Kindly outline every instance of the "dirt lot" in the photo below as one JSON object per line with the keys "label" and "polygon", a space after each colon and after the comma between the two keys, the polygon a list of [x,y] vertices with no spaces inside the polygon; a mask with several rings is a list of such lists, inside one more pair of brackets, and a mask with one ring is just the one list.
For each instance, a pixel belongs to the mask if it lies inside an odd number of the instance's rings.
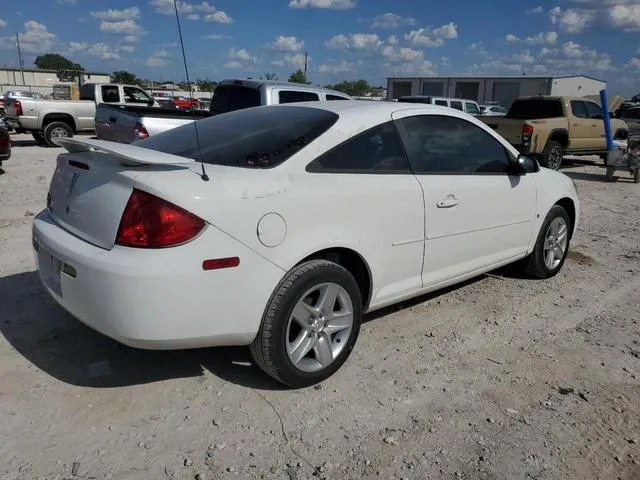
{"label": "dirt lot", "polygon": [[640,186],[632,184],[625,173],[617,183],[604,183],[604,171],[584,160],[564,168],[577,182],[584,212],[564,271],[551,281],[536,282],[497,272],[460,286],[368,317],[353,355],[340,372],[319,387],[296,391],[283,390],[251,365],[248,349],[217,349],[183,352],[145,352],[122,347],[73,320],[44,293],[34,271],[30,234],[32,216],[42,208],[58,150],[38,148],[24,135],[14,137],[14,154],[0,177],[0,472],[1,479],[171,479],[260,478],[271,479],[340,478],[427,479],[640,479]]}

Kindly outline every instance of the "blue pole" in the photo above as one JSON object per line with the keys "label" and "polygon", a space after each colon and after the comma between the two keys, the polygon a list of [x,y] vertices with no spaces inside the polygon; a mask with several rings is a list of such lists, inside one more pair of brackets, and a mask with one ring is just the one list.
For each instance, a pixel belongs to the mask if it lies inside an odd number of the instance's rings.
{"label": "blue pole", "polygon": [[605,89],[600,91],[601,106],[602,106],[605,134],[607,145],[607,149],[610,153],[614,148],[613,139],[611,131],[611,126],[609,114],[607,93]]}

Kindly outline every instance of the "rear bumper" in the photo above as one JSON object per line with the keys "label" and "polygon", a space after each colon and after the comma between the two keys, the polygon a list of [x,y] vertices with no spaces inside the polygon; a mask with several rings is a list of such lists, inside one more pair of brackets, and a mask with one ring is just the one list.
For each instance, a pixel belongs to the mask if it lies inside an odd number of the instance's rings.
{"label": "rear bumper", "polygon": [[[148,349],[176,349],[231,345],[245,345],[251,343],[257,333],[266,304],[285,272],[214,227],[207,227],[198,238],[188,244],[169,249],[147,250],[118,247],[108,251],[89,244],[59,227],[45,210],[34,219],[33,242],[40,280],[52,297],[66,310],[88,326],[126,345]],[[209,271],[202,270],[203,259],[240,256],[240,264],[237,268]]]}

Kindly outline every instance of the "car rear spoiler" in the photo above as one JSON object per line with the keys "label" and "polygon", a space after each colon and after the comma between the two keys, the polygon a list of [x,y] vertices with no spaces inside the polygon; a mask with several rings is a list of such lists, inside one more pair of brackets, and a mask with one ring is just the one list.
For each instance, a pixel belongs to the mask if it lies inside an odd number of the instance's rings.
{"label": "car rear spoiler", "polygon": [[128,144],[124,144],[96,139],[82,139],[74,137],[72,138],[58,138],[54,139],[54,143],[64,148],[71,153],[95,151],[106,153],[118,158],[123,163],[129,165],[187,165],[196,162],[192,159]]}

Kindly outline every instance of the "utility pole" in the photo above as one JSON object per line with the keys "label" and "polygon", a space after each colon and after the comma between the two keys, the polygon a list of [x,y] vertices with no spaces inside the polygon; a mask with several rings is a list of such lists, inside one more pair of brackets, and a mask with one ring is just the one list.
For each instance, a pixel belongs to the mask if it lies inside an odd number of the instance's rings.
{"label": "utility pole", "polygon": [[308,52],[305,52],[305,57],[304,70],[304,74],[305,80],[309,80],[307,79],[308,61]]}
{"label": "utility pole", "polygon": [[22,84],[25,85],[24,68],[24,64],[23,59],[21,53],[19,38],[19,35],[16,31],[16,42],[18,54],[19,65],[21,73],[22,79]]}

